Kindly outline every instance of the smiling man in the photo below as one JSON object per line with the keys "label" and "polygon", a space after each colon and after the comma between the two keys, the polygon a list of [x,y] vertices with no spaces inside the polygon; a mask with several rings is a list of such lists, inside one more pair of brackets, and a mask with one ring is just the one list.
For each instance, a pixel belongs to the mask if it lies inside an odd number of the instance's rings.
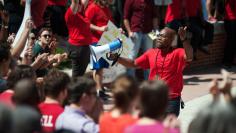
{"label": "smiling man", "polygon": [[151,49],[146,52],[142,55],[136,59],[134,60],[126,59],[128,58],[119,57],[118,62],[123,65],[127,67],[139,68],[146,69],[150,69],[149,80],[153,80],[157,78],[159,80],[164,80],[167,84],[169,88],[169,106],[167,110],[167,113],[172,113],[176,115],[177,117],[179,114],[180,108],[181,94],[183,87],[183,71],[186,65],[186,63],[192,61],[193,55],[193,51],[191,46],[189,42],[186,38],[186,31],[187,27],[181,27],[178,32],[180,38],[183,44],[183,48],[173,48],[171,45],[176,35],[175,31],[171,29],[166,27],[160,33],[156,41],[156,48]]}

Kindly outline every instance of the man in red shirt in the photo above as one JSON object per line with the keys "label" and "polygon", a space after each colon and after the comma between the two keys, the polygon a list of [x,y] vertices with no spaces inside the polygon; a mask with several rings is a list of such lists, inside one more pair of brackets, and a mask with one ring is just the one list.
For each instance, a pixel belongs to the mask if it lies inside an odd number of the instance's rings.
{"label": "man in red shirt", "polygon": [[92,42],[92,35],[90,29],[90,25],[89,20],[85,17],[83,12],[87,5],[88,1],[89,0],[72,0],[72,2],[65,15],[65,19],[69,34],[69,38],[68,42],[70,43],[68,51],[70,51],[68,55],[72,62],[72,76],[74,77],[81,76],[85,73],[90,57],[90,51],[89,46]]}
{"label": "man in red shirt", "polygon": [[227,35],[225,51],[224,52],[223,64],[227,67],[230,68],[233,63],[234,58],[235,54],[236,46],[236,13],[236,1],[234,0],[226,0],[225,3],[225,22],[224,20],[226,35]]}
{"label": "man in red shirt", "polygon": [[[154,3],[153,0],[126,0],[124,10],[124,24],[129,36],[132,40],[135,45],[134,46],[131,51],[130,57],[129,58],[133,59],[137,57],[139,50],[142,49],[143,51],[141,52],[145,52],[149,49],[153,47],[153,44],[151,40],[148,36],[148,33],[152,31],[153,29],[157,29],[158,27],[157,22],[156,11],[154,7]],[[134,71],[129,69],[128,73],[133,76],[135,76]],[[147,76],[145,73],[148,73],[146,72],[145,72],[143,77],[147,78]]]}
{"label": "man in red shirt", "polygon": [[57,118],[64,110],[62,106],[63,103],[67,96],[67,84],[69,84],[70,79],[68,75],[66,73],[58,71],[59,70],[54,69],[47,74],[44,79],[45,83],[44,85],[45,93],[45,97],[46,95],[45,101],[40,104],[39,103],[39,108],[42,115],[41,122],[43,128],[45,132],[51,133],[52,132],[55,130],[55,123]]}
{"label": "man in red shirt", "polygon": [[186,38],[186,26],[185,28],[181,27],[178,32],[184,48],[175,48],[177,49],[172,48],[171,44],[174,39],[175,35],[175,31],[171,29],[166,27],[161,31],[157,40],[156,39],[156,44],[157,48],[153,48],[147,51],[142,55],[136,59],[132,60],[121,57],[118,58],[118,62],[123,65],[129,67],[146,69],[150,69],[149,80],[157,79],[165,81],[169,88],[169,99],[170,97],[169,106],[167,112],[170,113],[174,113],[177,117],[179,114],[180,106],[181,92],[183,88],[183,71],[185,67],[187,62],[191,61],[193,57],[192,51],[192,47],[191,47],[189,42]]}
{"label": "man in red shirt", "polygon": [[[111,20],[112,22],[112,14],[109,8],[108,7],[109,5],[108,0],[96,0],[90,4],[86,10],[85,15],[90,21],[90,28],[92,32],[94,45],[99,41],[101,37],[103,32],[108,30],[107,25],[108,21]],[[94,79],[96,82],[96,88],[99,93],[99,95],[103,100],[107,100],[107,99],[109,96],[105,94],[105,92],[102,85],[102,81],[103,69],[101,68],[108,68],[109,66],[109,65],[105,59],[101,58],[98,62],[96,62],[91,59],[92,64],[91,67],[92,70],[95,70],[93,75]]]}

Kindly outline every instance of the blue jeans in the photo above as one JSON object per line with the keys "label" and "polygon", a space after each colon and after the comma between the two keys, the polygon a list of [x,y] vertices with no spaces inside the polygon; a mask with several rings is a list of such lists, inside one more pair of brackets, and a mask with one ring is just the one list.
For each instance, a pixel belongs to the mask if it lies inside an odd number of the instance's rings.
{"label": "blue jeans", "polygon": [[[132,40],[134,44],[134,46],[131,50],[131,53],[129,57],[130,59],[134,59],[137,58],[138,54],[141,48],[143,52],[145,52],[149,49],[153,48],[153,44],[152,40],[148,37],[148,34],[145,34],[141,32],[134,32],[134,38],[133,36]],[[128,69],[128,74],[134,77],[135,77],[135,70],[133,69]],[[145,70],[144,73],[144,78],[147,79],[148,79],[149,71],[150,70]]]}
{"label": "blue jeans", "polygon": [[170,99],[168,104],[167,111],[166,110],[167,114],[175,114],[178,118],[180,111],[181,97],[176,97],[178,98]]}

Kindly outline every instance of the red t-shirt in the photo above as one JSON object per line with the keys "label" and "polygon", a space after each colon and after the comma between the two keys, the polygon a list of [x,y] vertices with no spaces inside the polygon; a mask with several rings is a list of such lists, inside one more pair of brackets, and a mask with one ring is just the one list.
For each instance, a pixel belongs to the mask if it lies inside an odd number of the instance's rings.
{"label": "red t-shirt", "polygon": [[105,113],[100,117],[99,121],[99,125],[100,133],[123,133],[126,127],[127,127],[133,124],[138,120],[134,118],[129,114],[124,114],[119,117],[115,118],[112,117],[110,113],[107,112]]}
{"label": "red t-shirt", "polygon": [[[102,7],[94,3],[91,3],[88,7],[85,13],[85,16],[91,21],[89,22],[99,27],[107,25],[108,21],[111,20],[112,20],[112,13],[108,7],[106,7],[102,8]],[[93,37],[93,42],[98,42],[103,32],[97,31],[92,31]]]}
{"label": "red t-shirt", "polygon": [[79,13],[73,14],[73,13],[71,9],[72,8],[68,8],[68,9],[65,15],[65,19],[66,23],[69,33],[69,40],[68,40],[70,44],[78,46],[83,46],[90,45],[92,42],[92,35],[90,29],[90,25],[89,20],[82,15],[78,12]]}
{"label": "red t-shirt", "polygon": [[14,107],[15,106],[12,100],[12,97],[14,93],[12,90],[8,90],[4,91],[4,92],[0,94],[0,102],[10,107]]}
{"label": "red t-shirt", "polygon": [[42,26],[44,23],[44,21],[43,16],[47,6],[48,2],[47,0],[32,0],[31,7],[31,13],[33,21],[36,27]]}
{"label": "red t-shirt", "polygon": [[201,1],[199,0],[172,0],[172,4],[168,5],[166,15],[165,22],[168,23],[174,20],[175,19],[182,19],[188,17],[196,17],[201,11]]}
{"label": "red t-shirt", "polygon": [[48,0],[48,5],[50,6],[54,5],[59,6],[66,6],[67,0]]}
{"label": "red t-shirt", "polygon": [[225,19],[228,20],[236,20],[236,0],[227,0],[225,4]]}
{"label": "red t-shirt", "polygon": [[159,49],[151,49],[146,52],[135,60],[135,63],[140,67],[144,69],[150,69],[150,71],[149,80],[153,80],[157,75],[159,79],[164,80],[167,84],[169,88],[169,94],[170,98],[175,98],[179,96],[181,96],[181,92],[183,87],[183,71],[185,67],[186,63],[185,59],[184,58],[185,52],[183,48],[177,48],[166,54],[162,53],[163,52]]}
{"label": "red t-shirt", "polygon": [[61,106],[60,104],[56,103],[41,103],[40,105],[39,103],[39,108],[42,115],[41,122],[43,128],[45,132],[53,132],[55,130],[55,126],[56,120],[58,117],[64,110]]}

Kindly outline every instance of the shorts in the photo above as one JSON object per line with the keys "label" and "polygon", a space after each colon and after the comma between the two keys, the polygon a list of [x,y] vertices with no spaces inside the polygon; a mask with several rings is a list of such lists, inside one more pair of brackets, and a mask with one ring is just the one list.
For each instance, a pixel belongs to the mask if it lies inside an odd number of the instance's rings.
{"label": "shorts", "polygon": [[[93,70],[98,70],[104,68],[109,68],[109,64],[103,57],[101,58],[96,62],[92,57],[92,55],[90,55],[90,64],[91,62],[90,66],[91,65],[90,69]],[[94,43],[91,45],[96,46],[97,46],[97,43]]]}
{"label": "shorts", "polygon": [[58,35],[60,36],[67,37],[68,35],[68,31],[64,17],[65,15],[66,10],[64,6],[48,6],[46,10],[48,11],[46,11],[48,15],[49,16],[44,16],[48,18],[50,22],[49,21],[50,29],[51,27],[53,33]]}

